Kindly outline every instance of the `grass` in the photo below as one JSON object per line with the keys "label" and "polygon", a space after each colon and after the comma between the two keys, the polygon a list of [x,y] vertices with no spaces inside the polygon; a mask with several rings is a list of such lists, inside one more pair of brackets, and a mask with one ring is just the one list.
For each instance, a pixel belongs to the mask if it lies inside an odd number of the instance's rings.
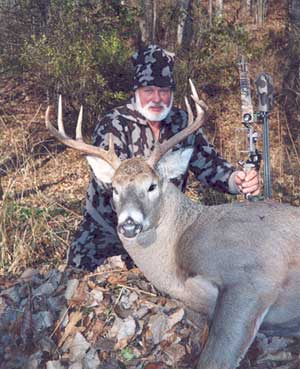
{"label": "grass", "polygon": [[[41,138],[34,127],[23,118],[19,119],[11,115],[2,115],[0,122],[5,133],[0,140],[0,150],[5,154],[1,156],[0,166],[3,191],[0,203],[0,275],[6,273],[18,274],[29,266],[36,266],[44,263],[50,266],[61,264],[64,260],[71,237],[72,232],[81,219],[82,198],[84,197],[84,190],[81,198],[66,196],[64,200],[60,195],[60,191],[64,191],[64,178],[59,179],[66,171],[57,155],[50,150],[46,140]],[[41,134],[47,136],[46,132],[42,130]],[[39,147],[38,153],[34,148]]]}
{"label": "grass", "polygon": [[51,265],[60,264],[64,259],[74,225],[80,217],[80,215],[56,202],[49,202],[42,193],[36,193],[34,203],[44,203],[44,206],[39,206],[31,205],[23,198],[16,200],[12,199],[4,192],[0,216],[1,217],[0,226],[0,269],[13,273],[17,273],[29,266],[33,266],[42,262]]}
{"label": "grass", "polygon": [[[16,201],[5,197],[2,205],[1,214],[0,230],[1,234],[0,248],[1,252],[0,259],[0,268],[8,271],[14,273],[18,272],[28,266],[32,266],[43,261],[51,264],[60,263],[64,258],[66,250],[70,240],[70,235],[74,221],[74,214],[55,203],[42,207],[32,207],[23,202],[22,199]],[[45,200],[43,194],[38,194],[39,200]]]}

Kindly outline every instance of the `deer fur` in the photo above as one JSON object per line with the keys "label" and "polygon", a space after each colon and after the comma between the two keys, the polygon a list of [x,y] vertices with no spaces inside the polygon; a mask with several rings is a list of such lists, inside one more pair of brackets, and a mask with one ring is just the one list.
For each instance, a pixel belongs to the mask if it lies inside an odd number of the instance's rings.
{"label": "deer fur", "polygon": [[[125,248],[149,281],[153,283],[158,289],[181,301],[194,310],[206,314],[211,321],[209,336],[199,360],[197,369],[233,369],[237,367],[254,339],[258,329],[264,329],[271,334],[300,334],[300,208],[268,201],[255,203],[251,202],[226,204],[215,206],[205,206],[194,203],[169,181],[186,170],[192,151],[188,149],[181,149],[164,155],[153,169],[142,157],[125,160],[115,171],[101,158],[87,157],[97,179],[111,183],[114,190],[113,200],[118,218],[118,234]],[[137,234],[126,238],[122,232],[122,226],[128,218],[141,225],[142,229],[137,228]],[[133,227],[130,222],[129,232]]]}

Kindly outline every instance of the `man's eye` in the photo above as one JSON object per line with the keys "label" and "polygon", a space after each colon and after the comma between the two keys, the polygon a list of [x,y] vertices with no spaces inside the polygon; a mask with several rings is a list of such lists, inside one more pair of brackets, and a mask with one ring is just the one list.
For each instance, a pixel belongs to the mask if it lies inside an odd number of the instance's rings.
{"label": "man's eye", "polygon": [[151,88],[145,88],[143,91],[147,93],[152,93],[153,91],[153,89]]}
{"label": "man's eye", "polygon": [[148,190],[148,192],[151,192],[155,190],[157,186],[156,184],[151,184]]}

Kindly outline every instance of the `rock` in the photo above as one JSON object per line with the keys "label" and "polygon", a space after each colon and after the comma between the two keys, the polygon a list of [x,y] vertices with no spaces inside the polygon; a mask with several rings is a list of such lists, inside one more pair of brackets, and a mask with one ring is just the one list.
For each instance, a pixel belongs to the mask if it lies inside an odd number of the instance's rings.
{"label": "rock", "polygon": [[163,338],[165,332],[167,327],[167,316],[161,312],[150,317],[148,325],[151,333],[152,334],[152,338],[154,345],[160,343]]}
{"label": "rock", "polygon": [[34,328],[37,331],[41,331],[44,329],[51,328],[54,322],[53,315],[48,311],[40,311],[42,312],[35,313],[32,317]]}
{"label": "rock", "polygon": [[68,368],[69,369],[83,369],[83,364],[80,362],[74,362],[76,363],[72,363]]}
{"label": "rock", "polygon": [[27,364],[26,369],[40,369],[43,356],[43,353],[40,351],[38,351],[30,356]]}
{"label": "rock", "polygon": [[144,318],[147,313],[148,315],[149,310],[146,306],[142,306],[142,307],[133,313],[133,317],[138,320]]}
{"label": "rock", "polygon": [[117,337],[118,342],[119,341],[124,339],[128,339],[128,340],[133,336],[135,332],[136,326],[135,319],[134,321],[133,317],[129,317],[125,319],[121,319],[116,316],[113,327],[111,328],[110,333],[110,337]]}
{"label": "rock", "polygon": [[54,269],[50,271],[46,277],[46,282],[40,285],[40,286],[33,290],[33,297],[35,297],[41,295],[48,296],[50,295],[57,289],[62,278],[62,273]]}
{"label": "rock", "polygon": [[1,292],[0,297],[5,297],[7,300],[7,298],[14,302],[17,305],[19,305],[21,300],[25,297],[26,297],[28,292],[27,287],[25,284],[23,285],[17,285],[9,288]]}
{"label": "rock", "polygon": [[103,301],[104,295],[102,289],[98,287],[96,287],[91,291],[90,296],[92,302],[89,305],[89,307],[94,307],[99,305]]}
{"label": "rock", "polygon": [[90,347],[90,345],[85,338],[80,332],[77,332],[72,340],[69,348],[70,354],[70,361],[73,362],[79,361],[83,359],[86,354],[86,352]]}
{"label": "rock", "polygon": [[70,300],[73,296],[76,291],[77,288],[79,284],[79,280],[77,279],[69,279],[67,283],[67,287],[64,296],[66,300]]}
{"label": "rock", "polygon": [[94,369],[99,367],[100,363],[99,357],[97,351],[93,348],[91,348],[84,357],[83,360],[83,369]]}
{"label": "rock", "polygon": [[32,280],[34,276],[35,276],[39,275],[39,271],[36,269],[31,268],[27,268],[21,275],[19,279],[19,281],[23,281],[27,282]]}
{"label": "rock", "polygon": [[181,308],[169,316],[167,320],[167,324],[166,329],[168,330],[170,329],[179,322],[182,321],[183,318],[185,314],[185,312],[183,308]]}
{"label": "rock", "polygon": [[109,257],[107,260],[107,264],[113,269],[117,269],[117,268],[125,270],[127,269],[126,266],[125,262],[122,259],[121,255],[117,255],[115,256]]}
{"label": "rock", "polygon": [[35,343],[36,345],[41,351],[46,352],[50,354],[54,354],[57,348],[55,343],[54,342],[50,337],[46,336],[41,336],[43,337],[38,337],[35,339]]}
{"label": "rock", "polygon": [[54,360],[56,361],[48,361],[46,364],[46,369],[64,369],[64,368],[59,360]]}

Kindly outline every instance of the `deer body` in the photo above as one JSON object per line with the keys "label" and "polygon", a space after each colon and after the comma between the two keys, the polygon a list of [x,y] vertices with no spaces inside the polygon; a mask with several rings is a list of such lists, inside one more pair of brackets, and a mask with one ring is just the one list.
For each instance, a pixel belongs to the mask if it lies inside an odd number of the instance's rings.
{"label": "deer body", "polygon": [[215,206],[197,206],[177,189],[173,184],[169,183],[161,199],[160,207],[155,210],[161,214],[154,227],[132,239],[128,239],[119,233],[124,246],[132,258],[145,275],[158,289],[183,302],[191,308],[201,313],[207,314],[212,321],[211,331],[197,368],[202,369],[228,369],[235,368],[249,347],[261,325],[264,332],[282,335],[296,333],[300,334],[300,209],[287,205],[270,202],[231,204]]}
{"label": "deer body", "polygon": [[[264,320],[266,324],[280,324],[300,318],[300,230],[299,226],[300,209],[273,202],[230,204],[215,206],[197,206],[170,183],[171,192],[168,188],[168,207],[161,209],[165,214],[162,221],[155,229],[149,239],[142,232],[135,240],[129,240],[119,234],[125,248],[148,279],[160,290],[183,301],[182,293],[187,294],[184,290],[186,282],[191,289],[190,281],[195,280],[195,289],[202,283],[206,294],[210,288],[212,301],[225,288],[238,284],[255,285],[254,293],[265,293],[272,306]],[[199,311],[200,301],[184,301],[192,308]],[[187,202],[191,202],[189,209],[189,216],[185,218]],[[191,295],[200,295],[195,290]],[[209,308],[207,312],[211,316],[212,312]]]}
{"label": "deer body", "polygon": [[[88,154],[87,158],[96,178],[102,182],[111,183],[113,190],[113,200],[118,220],[117,231],[124,246],[142,272],[158,289],[180,300],[193,309],[207,315],[212,320],[209,335],[196,369],[235,369],[251,344],[257,332],[261,328],[272,334],[287,335],[300,333],[300,208],[269,202],[230,204],[208,207],[195,204],[168,181],[186,171],[193,149],[169,150],[198,128],[204,120],[204,112],[194,90],[193,97],[196,103],[198,117],[194,120],[188,103],[189,126],[165,143],[156,145],[153,153],[149,159],[133,158],[121,162],[114,153],[112,140],[108,151],[83,143],[79,128],[76,141],[65,135],[63,127],[60,101],[58,119],[59,131],[50,124],[48,109],[46,115],[46,125],[55,136],[65,144]],[[81,126],[81,111],[77,127]]]}

